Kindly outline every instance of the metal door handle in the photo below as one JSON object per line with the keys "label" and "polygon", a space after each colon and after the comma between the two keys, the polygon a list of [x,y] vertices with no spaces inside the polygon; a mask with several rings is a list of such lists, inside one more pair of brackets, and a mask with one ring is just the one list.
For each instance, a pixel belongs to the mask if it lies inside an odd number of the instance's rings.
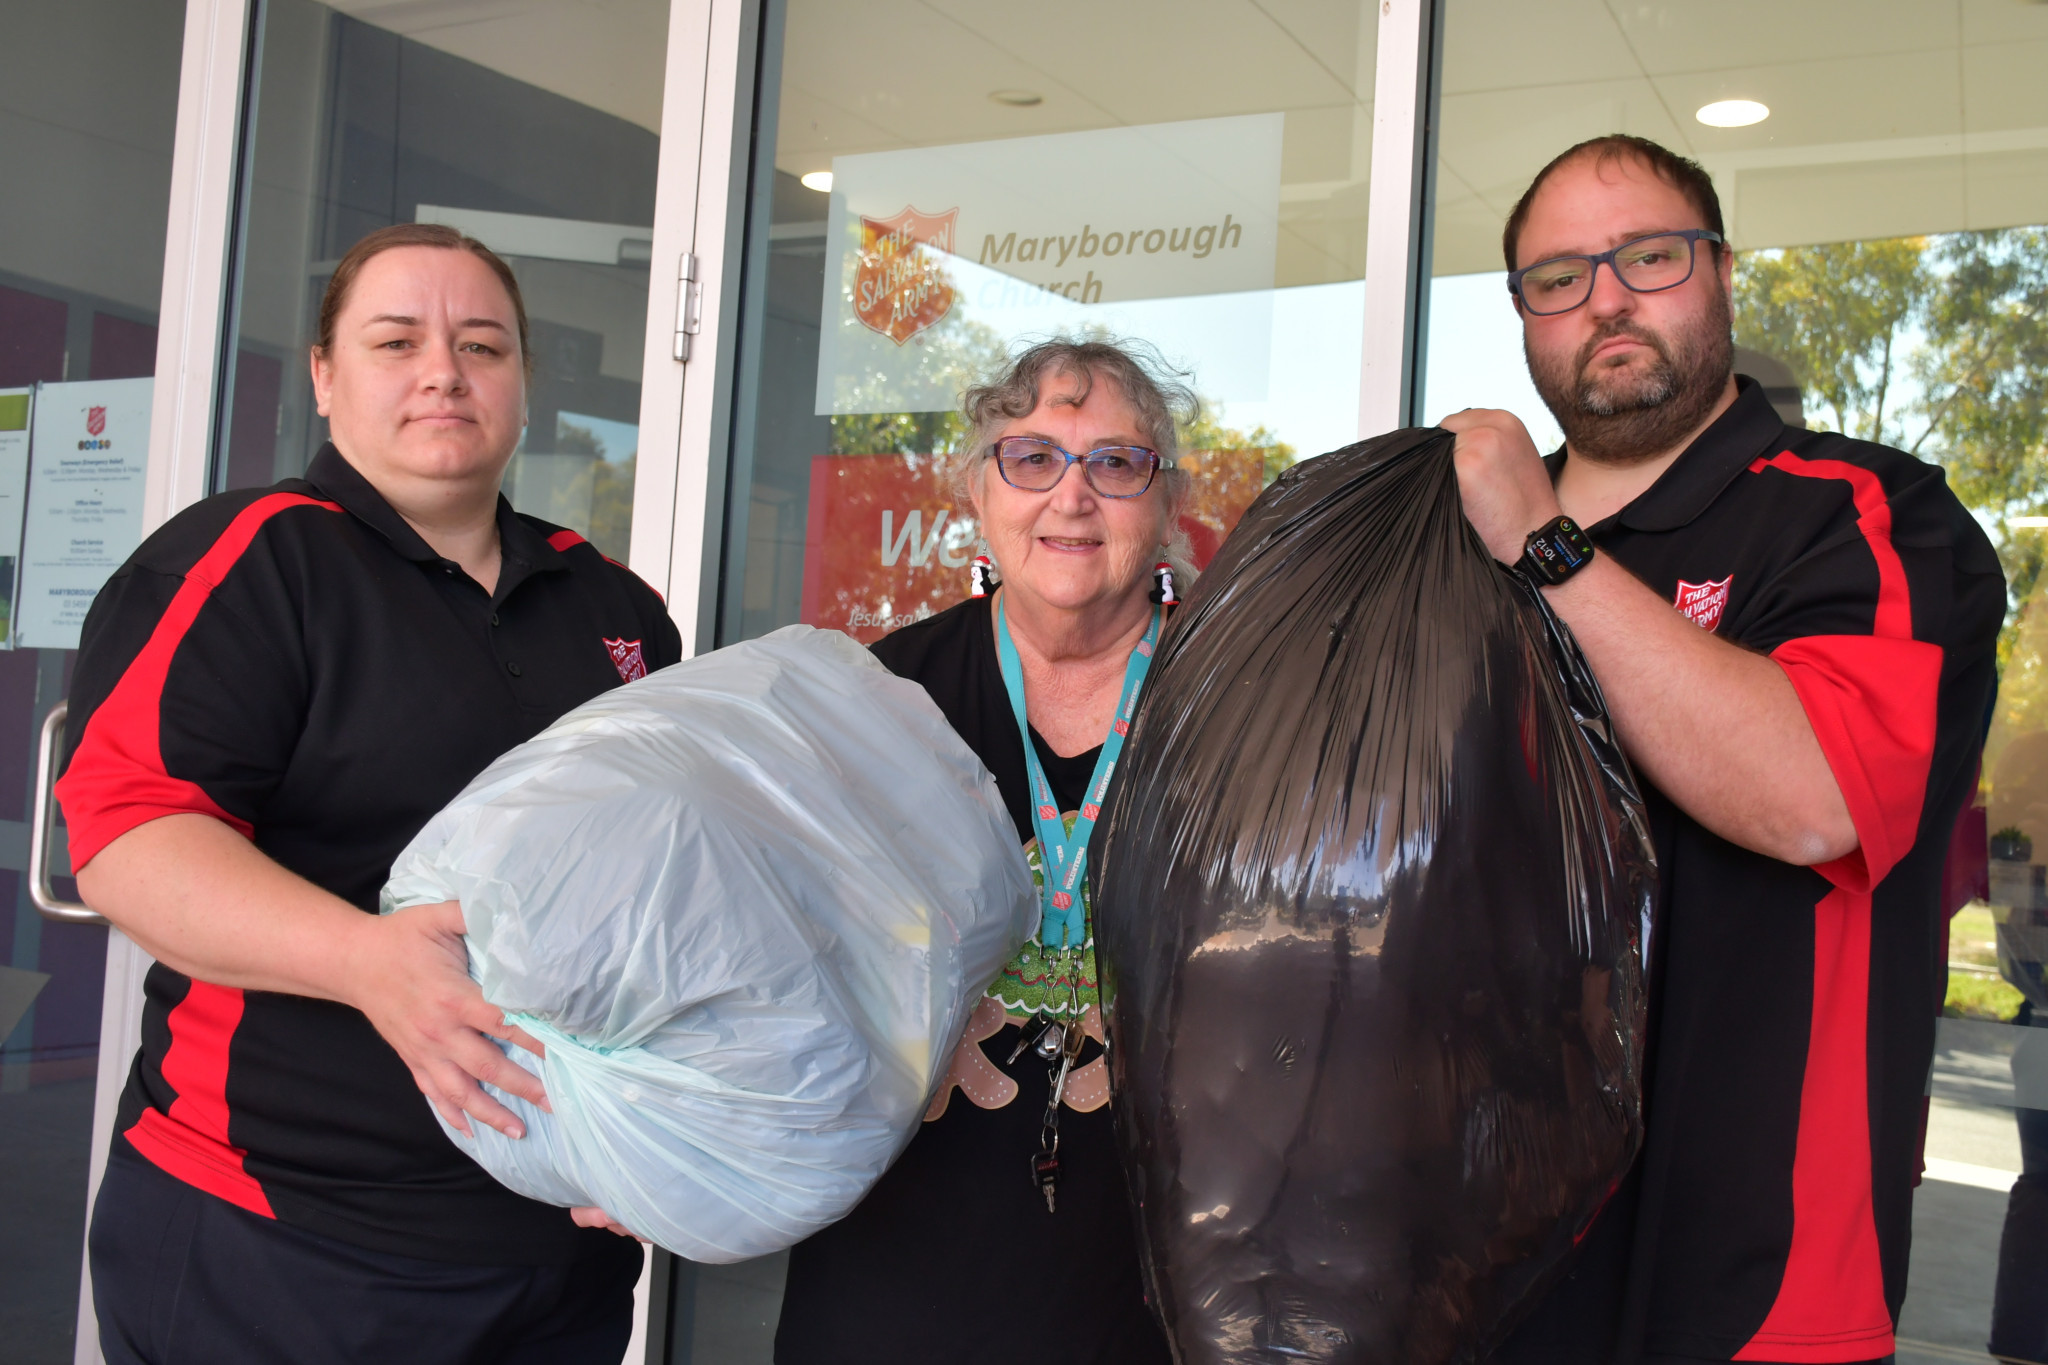
{"label": "metal door handle", "polygon": [[38,911],[47,919],[64,922],[105,925],[110,922],[83,903],[59,899],[52,884],[50,844],[54,828],[53,787],[61,737],[68,712],[68,702],[59,702],[46,716],[41,726],[31,818],[28,875],[30,896]]}

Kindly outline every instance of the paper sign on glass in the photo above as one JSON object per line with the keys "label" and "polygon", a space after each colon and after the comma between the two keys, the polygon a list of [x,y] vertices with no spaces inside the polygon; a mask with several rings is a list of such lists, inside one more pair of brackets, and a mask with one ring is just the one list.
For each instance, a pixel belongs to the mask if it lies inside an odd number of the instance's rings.
{"label": "paper sign on glass", "polygon": [[1267,389],[1284,115],[1273,113],[843,156],[833,162],[816,407],[820,414],[946,410],[956,405],[962,387],[995,369],[1018,340],[1057,334],[1104,334],[1148,340],[1175,363],[1189,366],[1203,395],[1227,401],[1263,399]]}
{"label": "paper sign on glass", "polygon": [[87,609],[103,584],[138,546],[148,447],[153,379],[145,378],[41,384],[33,412],[29,483],[22,537],[14,641],[19,648],[76,649]]}

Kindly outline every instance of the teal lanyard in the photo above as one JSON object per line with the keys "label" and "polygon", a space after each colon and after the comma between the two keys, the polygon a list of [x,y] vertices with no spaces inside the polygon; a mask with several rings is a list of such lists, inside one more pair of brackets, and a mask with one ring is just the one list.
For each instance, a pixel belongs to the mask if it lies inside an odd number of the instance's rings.
{"label": "teal lanyard", "polygon": [[1022,741],[1040,852],[1042,915],[1040,942],[1045,948],[1080,949],[1086,941],[1086,924],[1080,889],[1089,839],[1128,730],[1162,625],[1163,610],[1155,610],[1146,633],[1131,653],[1115,718],[1104,741],[1079,814],[1071,831],[1067,830],[1034,745],[1028,720],[1020,658],[1008,630],[1000,596],[996,604],[998,652],[1002,675]]}

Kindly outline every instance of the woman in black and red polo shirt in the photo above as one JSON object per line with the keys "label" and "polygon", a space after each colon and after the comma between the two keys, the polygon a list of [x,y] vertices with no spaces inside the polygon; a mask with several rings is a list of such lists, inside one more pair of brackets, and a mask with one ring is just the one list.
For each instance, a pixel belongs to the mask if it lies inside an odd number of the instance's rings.
{"label": "woman in black and red polo shirt", "polygon": [[375,915],[389,864],[420,826],[492,759],[594,695],[680,658],[680,638],[654,591],[570,532],[515,513],[497,491],[524,424],[528,322],[505,262],[451,228],[406,224],[371,234],[342,259],[327,290],[310,364],[332,438],[301,479],[206,499],[154,533],[98,595],[87,621],[71,699],[68,770],[59,785],[83,898],[152,954],[141,1049],[129,1078],[90,1235],[92,1286],[109,1362],[602,1361],[622,1355],[641,1256],[635,1245],[499,1186],[445,1138],[429,1105],[456,1127],[481,1121],[518,1136],[519,1123],[479,1082],[543,1102],[540,1083],[506,1059],[494,1037],[540,1050],[501,1019],[466,975],[460,908],[453,903]]}

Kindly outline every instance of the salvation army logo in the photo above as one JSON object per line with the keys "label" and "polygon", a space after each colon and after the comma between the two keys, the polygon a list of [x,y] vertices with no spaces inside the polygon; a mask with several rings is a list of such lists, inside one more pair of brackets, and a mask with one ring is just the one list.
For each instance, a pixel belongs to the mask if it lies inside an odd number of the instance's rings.
{"label": "salvation army logo", "polygon": [[87,409],[86,425],[89,435],[97,437],[103,434],[106,428],[106,406],[92,406]]}
{"label": "salvation army logo", "polygon": [[1696,583],[1679,579],[1673,605],[1691,622],[1710,633],[1716,630],[1722,618],[1729,596],[1733,575],[1722,580]]}
{"label": "salvation army logo", "polygon": [[648,671],[644,661],[641,639],[628,640],[601,637],[611,659],[623,682],[631,682],[646,676]]}
{"label": "salvation army logo", "polygon": [[946,317],[954,302],[955,290],[939,264],[939,253],[952,254],[958,208],[934,215],[906,206],[900,213],[884,220],[861,216],[862,238],[854,283],[854,313],[862,324],[901,345]]}

